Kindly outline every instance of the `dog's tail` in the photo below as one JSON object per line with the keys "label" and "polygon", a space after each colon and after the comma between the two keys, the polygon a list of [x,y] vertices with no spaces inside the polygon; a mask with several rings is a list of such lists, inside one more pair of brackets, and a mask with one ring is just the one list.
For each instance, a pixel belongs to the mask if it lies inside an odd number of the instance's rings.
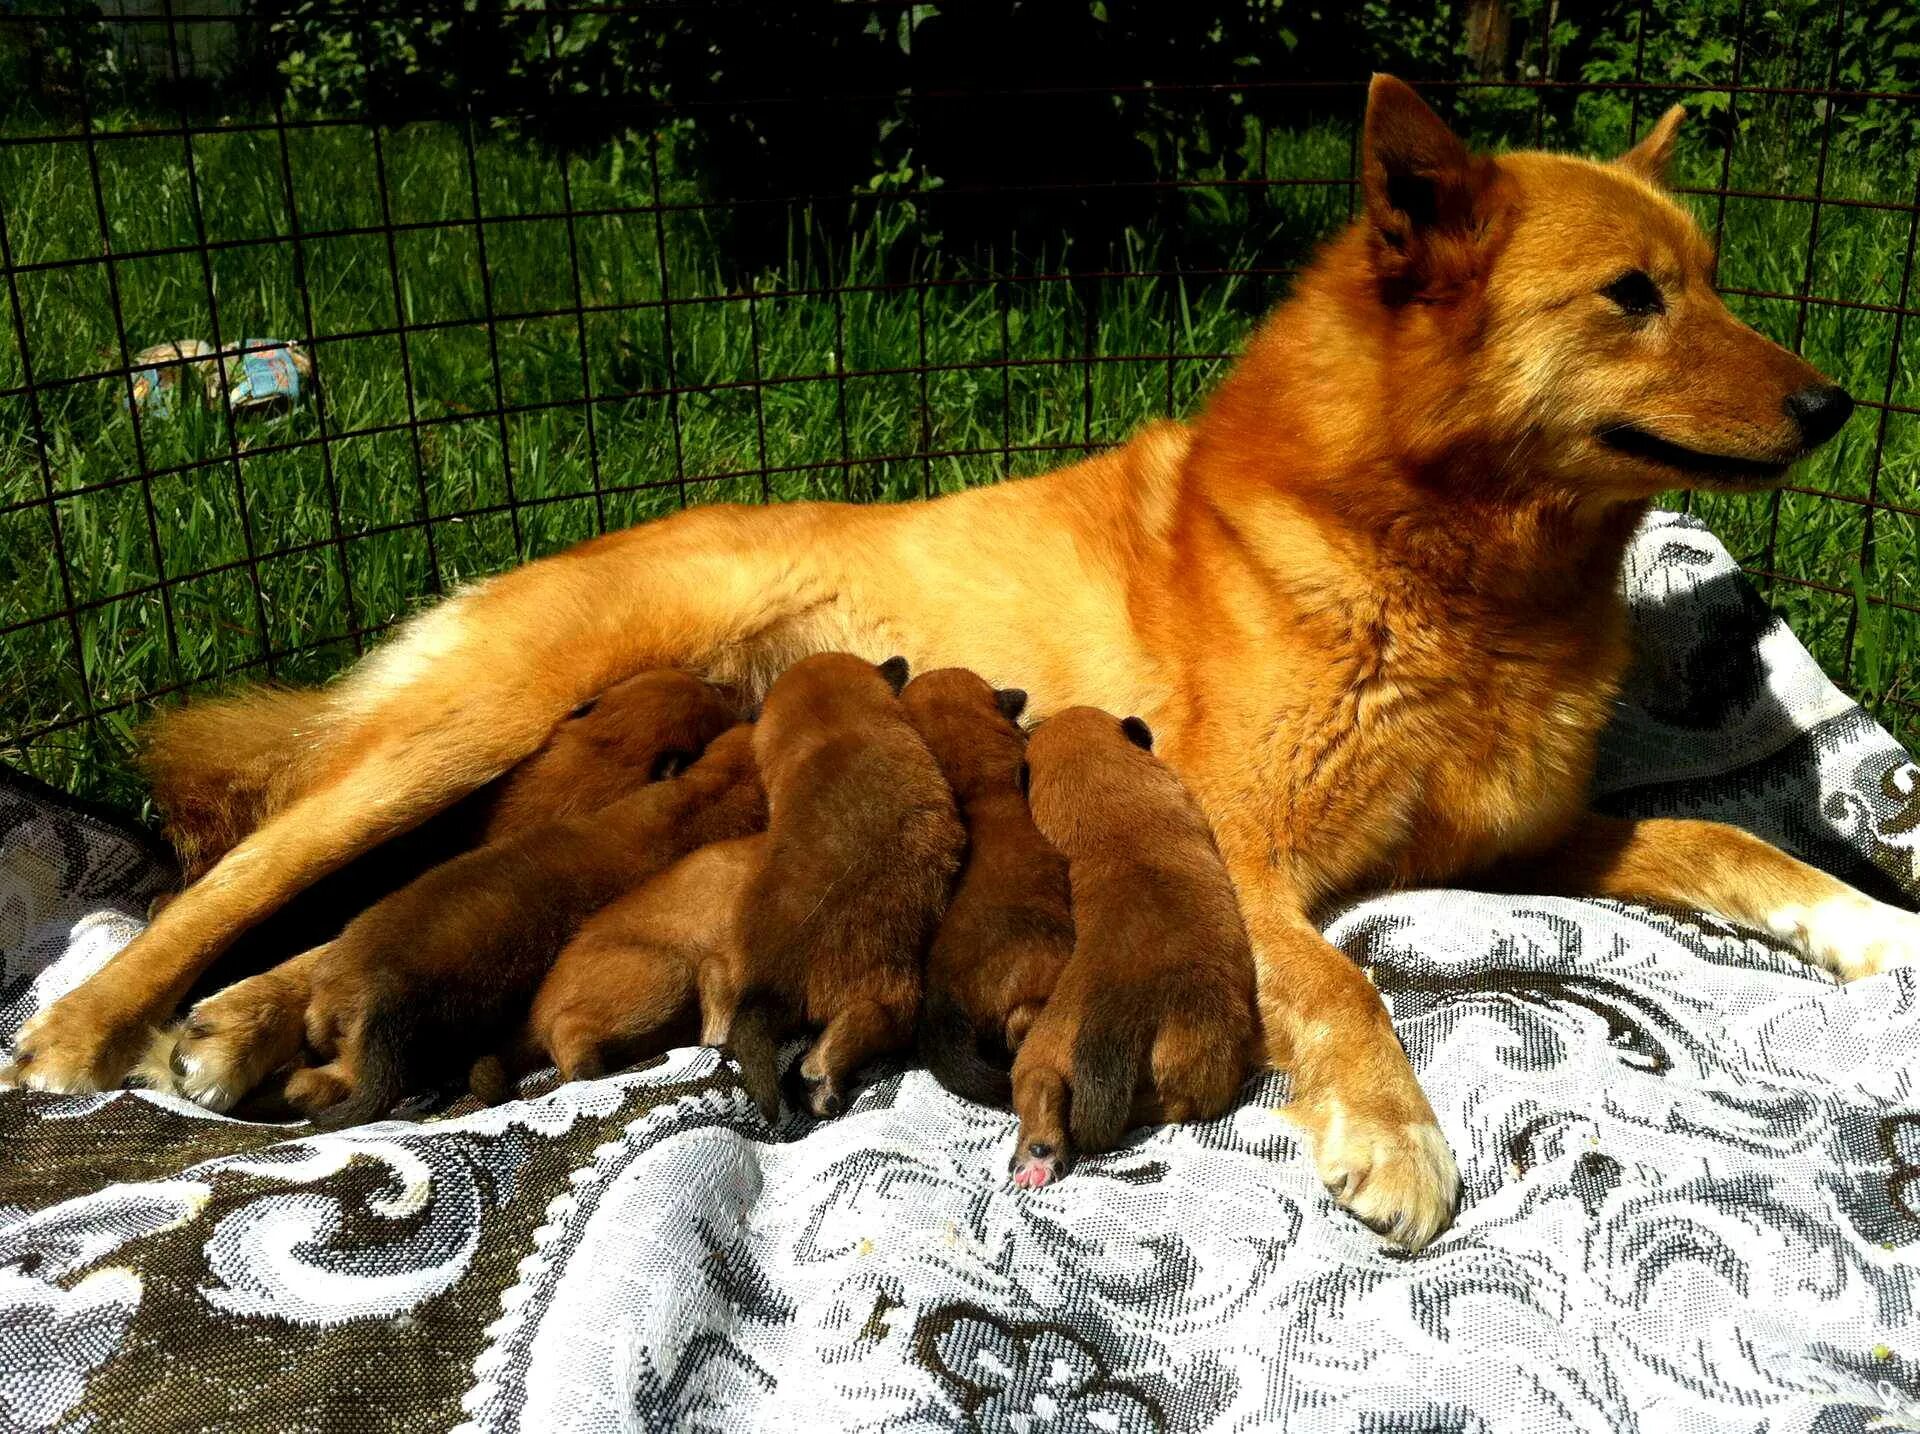
{"label": "dog's tail", "polygon": [[1142,998],[1143,992],[1108,987],[1091,999],[1074,1042],[1070,1130],[1076,1149],[1092,1154],[1116,1147],[1129,1125],[1148,1044],[1157,1026],[1157,1001]]}
{"label": "dog's tail", "polygon": [[332,1131],[363,1124],[387,1115],[405,1093],[408,1082],[407,1053],[414,1043],[416,1022],[402,1001],[375,996],[361,1025],[358,1056],[355,1066],[356,1087],[351,1095],[315,1116],[312,1123],[316,1131]]}
{"label": "dog's tail", "polygon": [[924,1000],[918,1045],[922,1061],[945,1089],[980,1104],[1005,1108],[1011,1104],[1012,1086],[1009,1070],[990,1061],[982,1050],[982,1038],[965,1009],[948,992],[929,989]]}
{"label": "dog's tail", "polygon": [[771,993],[763,990],[750,990],[743,995],[734,1012],[728,1034],[727,1047],[740,1069],[743,1086],[766,1120],[772,1122],[778,1118],[780,1107],[779,1080],[779,1033],[784,1026],[783,1003]]}
{"label": "dog's tail", "polygon": [[164,820],[164,831],[179,855],[187,880],[197,877],[300,791],[328,728],[332,698],[326,691],[265,687],[221,699],[203,699],[155,714],[137,731],[137,763],[148,780]]}

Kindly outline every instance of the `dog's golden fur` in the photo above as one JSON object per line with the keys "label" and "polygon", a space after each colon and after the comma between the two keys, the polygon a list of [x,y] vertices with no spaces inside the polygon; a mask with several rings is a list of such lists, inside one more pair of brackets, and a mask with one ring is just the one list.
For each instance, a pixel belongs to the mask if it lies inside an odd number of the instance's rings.
{"label": "dog's golden fur", "polygon": [[966,858],[926,960],[918,1049],[931,1072],[950,1090],[982,1103],[1006,1105],[1012,1097],[1008,1066],[1073,951],[1074,935],[1066,862],[1036,827],[1018,782],[1026,745],[1016,720],[1027,700],[1021,689],[995,689],[970,670],[948,668],[915,676],[902,693],[902,703],[954,793],[967,835]]}
{"label": "dog's golden fur", "polygon": [[[1313,262],[1194,422],[1150,426],[1121,448],[1049,475],[910,505],[702,507],[535,562],[442,602],[311,703],[304,757],[265,805],[272,813],[93,979],[36,1017],[16,1043],[17,1078],[46,1089],[91,1089],[117,1080],[200,971],[240,933],[328,871],[491,780],[536,749],[572,708],[635,670],[674,665],[754,692],[795,656],[830,648],[973,670],[1027,688],[1037,717],[1080,703],[1144,715],[1211,821],[1254,945],[1268,1057],[1293,1072],[1294,1112],[1341,1203],[1415,1247],[1451,1218],[1458,1178],[1445,1141],[1373,987],[1313,926],[1327,901],[1391,883],[1471,880],[1514,857],[1582,892],[1683,901],[1776,922],[1810,955],[1843,948],[1850,973],[1920,951],[1920,921],[1724,827],[1606,826],[1609,860],[1585,859],[1596,826],[1583,812],[1596,745],[1628,651],[1618,581],[1625,546],[1652,495],[1673,487],[1772,483],[1845,414],[1814,368],[1735,320],[1713,291],[1706,241],[1661,185],[1679,111],[1614,164],[1543,154],[1473,157],[1404,84],[1375,79],[1361,144],[1362,216]],[[1822,400],[1817,428],[1798,417],[1808,396]]]}
{"label": "dog's golden fur", "polygon": [[906,666],[896,658],[880,667],[842,652],[802,658],[774,682],[754,727],[754,750],[767,793],[767,837],[741,897],[740,941],[717,946],[697,970],[705,1041],[731,1047],[748,1090],[770,1120],[779,1107],[776,1039],[802,1025],[821,1030],[799,1066],[814,1115],[833,1115],[844,1107],[848,1079],[870,1059],[910,1045],[920,998],[922,958],[944,906],[965,841],[951,792],[897,697]]}
{"label": "dog's golden fur", "polygon": [[1013,1061],[1011,1094],[1020,1125],[1011,1170],[1016,1184],[1036,1189],[1066,1174],[1074,1153],[1110,1150],[1131,1124],[1213,1118],[1225,1110],[1256,1059],[1253,962],[1235,893],[1203,813],[1173,772],[1151,754],[1151,732],[1141,720],[1079,706],[1046,719],[1033,733],[1027,755],[1028,796],[1039,832],[1067,858],[1075,936],[1071,957]]}

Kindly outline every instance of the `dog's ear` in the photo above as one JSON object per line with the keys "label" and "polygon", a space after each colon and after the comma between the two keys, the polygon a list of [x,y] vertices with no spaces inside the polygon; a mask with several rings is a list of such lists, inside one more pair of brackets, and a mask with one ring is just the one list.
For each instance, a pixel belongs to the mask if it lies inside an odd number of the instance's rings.
{"label": "dog's ear", "polygon": [[995,697],[997,708],[1009,721],[1018,721],[1025,709],[1028,698],[1024,689],[1008,688],[996,690]]}
{"label": "dog's ear", "polygon": [[1406,83],[1383,73],[1372,77],[1363,131],[1361,181],[1367,216],[1383,252],[1383,270],[1391,277],[1420,274],[1431,267],[1440,239],[1474,235],[1479,226],[1475,205],[1492,171],[1491,161],[1473,156],[1442,119]]}
{"label": "dog's ear", "polygon": [[900,694],[907,682],[909,675],[909,662],[904,656],[895,656],[878,665],[879,672],[888,682],[896,696]]}
{"label": "dog's ear", "polygon": [[696,754],[680,749],[666,749],[657,754],[652,764],[650,780],[661,781],[678,776],[695,762]]}
{"label": "dog's ear", "polygon": [[1618,159],[1619,165],[1651,183],[1665,187],[1668,182],[1679,130],[1686,117],[1684,105],[1675,104],[1667,110],[1640,141]]}
{"label": "dog's ear", "polygon": [[1152,752],[1153,735],[1147,723],[1137,716],[1129,716],[1121,721],[1121,730],[1128,740],[1143,751]]}

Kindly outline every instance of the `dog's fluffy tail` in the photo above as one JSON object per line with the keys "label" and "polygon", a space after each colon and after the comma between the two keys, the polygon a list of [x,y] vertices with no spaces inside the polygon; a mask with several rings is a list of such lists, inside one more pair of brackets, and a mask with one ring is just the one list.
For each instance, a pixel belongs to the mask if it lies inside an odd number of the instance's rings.
{"label": "dog's fluffy tail", "polygon": [[771,1122],[778,1118],[780,1107],[779,1082],[779,1033],[783,1026],[781,1002],[769,992],[749,991],[741,999],[733,1015],[726,1045],[740,1069],[743,1085],[765,1119]]}
{"label": "dog's fluffy tail", "polygon": [[1009,1070],[990,1061],[983,1051],[981,1035],[960,1003],[948,992],[929,990],[926,995],[919,1033],[919,1049],[922,1060],[941,1085],[957,1095],[980,1104],[1005,1108],[1011,1104],[1012,1086]]}
{"label": "dog's fluffy tail", "polygon": [[300,792],[327,725],[329,697],[321,691],[263,687],[229,698],[196,701],[154,715],[137,734],[137,761],[165,818],[165,833],[178,854],[188,881],[203,872]]}
{"label": "dog's fluffy tail", "polygon": [[1070,1130],[1076,1148],[1083,1152],[1102,1152],[1116,1147],[1128,1127],[1148,1045],[1156,1026],[1157,1001],[1142,998],[1142,993],[1108,988],[1092,998],[1074,1042]]}

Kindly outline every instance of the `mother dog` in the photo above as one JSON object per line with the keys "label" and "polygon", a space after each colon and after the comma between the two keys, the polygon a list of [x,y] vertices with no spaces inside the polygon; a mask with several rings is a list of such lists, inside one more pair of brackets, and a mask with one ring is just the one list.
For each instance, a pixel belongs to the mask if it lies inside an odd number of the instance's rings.
{"label": "mother dog", "polygon": [[1321,1176],[1341,1203],[1401,1244],[1419,1248],[1449,1221],[1460,1192],[1454,1160],[1373,987],[1313,924],[1325,904],[1375,887],[1474,880],[1689,905],[1773,930],[1844,978],[1920,952],[1920,924],[1732,828],[1697,821],[1609,821],[1584,810],[1596,743],[1629,653],[1618,580],[1625,547],[1653,495],[1675,487],[1761,487],[1842,426],[1852,402],[1806,363],[1733,319],[1712,290],[1710,247],[1662,186],[1680,110],[1612,165],[1541,154],[1474,156],[1402,82],[1376,77],[1364,126],[1361,219],[1322,253],[1196,422],[1149,427],[1117,450],[1053,474],[923,504],[697,508],[529,565],[444,601],[330,689],[192,706],[163,726],[153,753],[156,784],[205,858],[225,854],[96,977],[40,1015],[18,1039],[16,1079],[48,1090],[88,1090],[121,1080],[149,1033],[220,950],[311,882],[481,785],[533,751],[568,712],[636,669],[675,665],[757,690],[792,659],[821,648],[908,657],[916,669],[961,665],[1029,690],[1036,715],[1078,703],[1143,714],[1211,819],[1253,937],[1269,1059],[1288,1070]]}

